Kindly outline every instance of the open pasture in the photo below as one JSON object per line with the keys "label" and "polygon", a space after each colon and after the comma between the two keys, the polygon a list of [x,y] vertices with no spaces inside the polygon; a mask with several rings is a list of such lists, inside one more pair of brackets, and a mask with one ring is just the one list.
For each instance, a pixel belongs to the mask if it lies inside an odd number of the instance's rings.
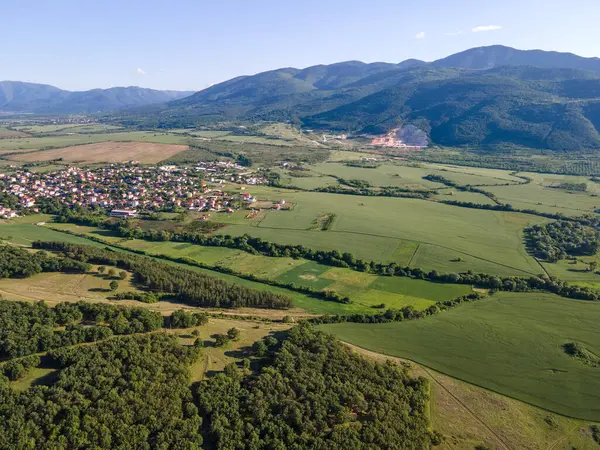
{"label": "open pasture", "polygon": [[0,127],[0,139],[11,138],[19,138],[31,136],[28,134],[20,131],[16,131],[11,129]]}
{"label": "open pasture", "polygon": [[[600,192],[600,185],[592,182],[586,177],[568,176],[546,174],[522,173],[526,176],[532,178],[532,182],[528,184],[509,186],[501,186],[485,187],[486,190],[496,195],[501,202],[510,204],[517,208],[524,209],[533,209],[541,212],[554,213],[561,213],[568,216],[578,216],[591,213],[600,208],[600,197],[596,197]],[[564,189],[549,187],[563,183],[587,183],[587,192],[570,192]]]}
{"label": "open pasture", "polygon": [[30,137],[14,139],[4,139],[0,140],[0,152],[5,154],[20,150],[37,150],[47,148],[58,148],[62,147],[112,141],[123,142],[150,142],[168,144],[186,144],[190,141],[188,137],[173,134],[158,132],[133,131],[131,132],[118,132],[87,134],[75,134],[39,137]]}
{"label": "open pasture", "polygon": [[[523,241],[522,229],[532,223],[539,223],[547,220],[535,216],[523,214],[462,208],[416,199],[372,197],[361,197],[348,195],[300,192],[269,190],[252,189],[262,198],[275,199],[282,198],[295,205],[291,211],[267,211],[262,222],[239,222],[220,229],[217,233],[239,235],[246,233],[271,241],[288,244],[301,244],[314,249],[333,249],[354,254],[358,258],[380,261],[395,261],[401,264],[408,264],[413,256],[403,250],[407,242],[436,247],[445,259],[442,265],[433,260],[432,269],[452,271],[453,261],[463,258],[460,269],[492,273],[521,275],[541,273],[541,267],[526,251]],[[336,214],[336,219],[329,231],[311,230],[311,223],[322,214]],[[399,260],[394,259],[399,246],[402,246]]]}
{"label": "open pasture", "polygon": [[[194,329],[198,330],[200,334],[199,338],[204,342],[202,357],[191,368],[192,382],[196,382],[223,370],[225,366],[233,362],[240,365],[244,356],[249,356],[249,351],[253,343],[270,335],[277,335],[289,329],[292,325],[276,323],[266,323],[217,318],[210,318],[208,323],[193,329],[177,330],[168,330],[168,334],[177,334],[182,345],[193,345],[196,337],[191,334]],[[226,334],[230,328],[237,328],[240,332],[239,339],[235,341],[229,341],[222,347],[216,347],[212,337],[216,334]]]}
{"label": "open pasture", "polygon": [[[95,273],[83,274],[42,273],[26,279],[0,279],[0,293],[4,299],[23,301],[45,301],[51,305],[63,302],[74,302],[82,300],[93,302],[105,302],[114,293],[109,290],[110,279]],[[125,280],[117,280],[120,288],[115,292],[128,292],[137,290],[133,284],[129,273]],[[115,304],[124,304],[124,301],[114,301]],[[93,272],[98,268],[94,267]]]}
{"label": "open pasture", "polygon": [[[109,242],[119,243],[133,250],[143,250],[150,255],[166,255],[172,257],[186,257],[201,263],[225,267],[262,278],[311,287],[318,290],[328,289],[349,297],[354,303],[346,305],[314,299],[292,292],[296,306],[313,313],[331,314],[354,313],[372,314],[378,311],[372,307],[384,304],[388,308],[401,308],[409,305],[419,309],[425,309],[437,301],[451,299],[471,292],[471,287],[463,285],[439,284],[399,277],[383,277],[343,268],[334,268],[301,259],[283,258],[274,258],[251,254],[233,249],[214,247],[205,247],[187,243],[165,242],[152,242],[140,240],[123,240],[117,237],[111,237],[109,232],[91,227],[85,227],[68,224],[52,224],[59,229],[68,229],[93,236],[100,236]],[[211,272],[215,276],[236,280],[235,277]],[[241,283],[250,283],[256,287],[257,283],[237,279]],[[269,287],[262,284],[263,289]]]}
{"label": "open pasture", "polygon": [[39,161],[48,161],[60,159],[70,162],[92,163],[101,162],[123,162],[135,160],[145,163],[156,163],[164,159],[186,150],[188,147],[184,145],[132,142],[103,142],[101,143],[91,144],[27,153],[18,154],[9,157],[10,159],[24,162]]}
{"label": "open pasture", "polygon": [[422,320],[372,325],[346,323],[321,326],[324,330],[334,333],[343,340],[378,353],[410,359],[448,375],[563,415],[594,421],[600,421],[600,369],[584,363],[566,354],[562,346],[569,342],[579,342],[594,354],[600,354],[600,333],[597,324],[600,319],[600,303],[565,299],[551,294],[529,293],[498,293],[490,298],[462,306]]}

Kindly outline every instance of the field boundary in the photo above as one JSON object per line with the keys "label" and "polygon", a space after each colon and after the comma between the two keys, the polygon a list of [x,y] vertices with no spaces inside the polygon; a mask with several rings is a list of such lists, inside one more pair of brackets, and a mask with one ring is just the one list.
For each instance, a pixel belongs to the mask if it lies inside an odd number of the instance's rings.
{"label": "field boundary", "polygon": [[[453,392],[440,382],[437,377],[433,374],[431,369],[419,363],[412,361],[411,362],[419,365],[437,385],[447,393],[466,411],[489,432],[492,436],[496,438],[501,445],[506,450],[510,450],[510,446],[504,442],[504,441],[493,429],[468,407],[462,400],[455,396]],[[405,358],[402,358],[371,351],[345,341],[340,341],[345,345],[355,352],[369,358],[370,355],[383,356],[387,359],[396,362],[411,361]],[[453,379],[458,379],[453,377],[449,377]]]}
{"label": "field boundary", "polygon": [[[484,258],[471,254],[467,252],[442,245],[411,239],[394,237],[370,233],[341,230],[327,230],[331,233],[335,233],[376,237],[417,243],[418,245],[422,244],[434,246],[466,255],[476,259],[511,269],[530,275],[536,275],[535,273]],[[261,226],[260,224],[266,217],[254,226],[257,228],[290,231],[307,231],[306,229],[288,228],[265,226]]]}
{"label": "field boundary", "polygon": [[[472,382],[448,373],[442,370],[437,369],[416,360],[405,357],[390,355],[384,352],[379,353],[355,344],[349,344],[365,351],[385,356],[391,358],[396,358],[408,361],[418,365],[426,369],[432,370],[453,379],[469,384],[496,394],[502,396],[512,399],[531,406],[547,412],[553,413],[563,417],[590,423],[595,423],[600,422],[600,417],[596,420],[589,419],[566,414],[526,401],[509,394],[503,393],[477,383]],[[377,325],[379,324],[371,324],[371,326]]]}

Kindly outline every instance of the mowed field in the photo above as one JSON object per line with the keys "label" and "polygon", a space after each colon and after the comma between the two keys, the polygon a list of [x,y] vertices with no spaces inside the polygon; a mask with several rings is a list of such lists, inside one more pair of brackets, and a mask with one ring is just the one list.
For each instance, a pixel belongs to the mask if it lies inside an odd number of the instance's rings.
{"label": "mowed field", "polygon": [[0,127],[0,139],[11,138],[20,138],[29,136],[28,134],[20,131],[8,129],[6,128]]}
{"label": "mowed field", "polygon": [[19,153],[6,158],[16,161],[28,162],[37,161],[47,161],[59,159],[70,162],[92,163],[105,162],[109,163],[114,162],[124,162],[134,160],[146,163],[156,163],[188,149],[187,145],[164,144],[145,142],[104,142],[98,143],[27,153]]}
{"label": "mowed field", "polygon": [[578,342],[595,354],[600,355],[600,303],[566,299],[549,294],[532,293],[528,294],[498,293],[492,297],[421,320],[374,325],[348,324],[323,325],[322,329],[333,333],[343,340],[378,353],[406,358],[451,376],[563,415],[600,422],[600,369],[586,364],[566,354],[561,346],[569,342]]}
{"label": "mowed field", "polygon": [[[74,302],[82,300],[92,302],[106,302],[114,293],[109,290],[110,279],[95,273],[82,274],[41,273],[26,279],[0,279],[0,293],[5,300],[31,301],[46,301],[50,306],[62,302]],[[119,284],[118,292],[128,292],[137,290],[132,283],[130,273],[125,280],[117,280]],[[113,301],[116,304],[137,303],[125,301]],[[98,268],[94,267],[93,272]]]}
{"label": "mowed field", "polygon": [[[293,205],[292,210],[266,211],[260,220],[247,220],[244,215],[232,215],[226,221],[231,224],[218,231],[223,234],[238,235],[247,234],[278,243],[303,245],[315,249],[348,252],[367,260],[390,262],[446,272],[474,271],[504,275],[522,275],[543,273],[543,268],[527,253],[523,240],[523,229],[531,224],[544,222],[548,220],[530,215],[455,207],[430,201],[400,198],[362,197],[348,195],[302,192],[261,187],[249,187],[249,192],[256,193],[260,199],[276,201],[283,199]],[[335,220],[328,231],[314,230],[314,221],[325,214],[335,214]]]}
{"label": "mowed field", "polygon": [[100,236],[105,240],[123,245],[133,250],[142,250],[149,255],[166,255],[172,257],[186,257],[201,263],[229,268],[241,273],[252,274],[261,278],[310,287],[317,290],[331,290],[351,298],[352,304],[344,304],[323,301],[294,293],[295,306],[316,314],[349,314],[353,313],[372,314],[382,311],[377,306],[384,304],[386,308],[399,308],[411,306],[417,309],[424,309],[439,301],[447,300],[471,293],[471,286],[464,285],[440,284],[400,277],[383,277],[342,268],[336,268],[301,259],[283,258],[273,258],[249,254],[243,251],[225,248],[207,247],[187,243],[165,242],[152,242],[140,240],[127,240],[112,236],[109,232],[91,227],[86,227],[69,224],[50,224],[57,229],[70,230],[92,236]]}
{"label": "mowed field", "polygon": [[149,142],[169,144],[188,144],[189,138],[185,136],[160,132],[138,131],[125,131],[123,132],[93,133],[92,134],[78,133],[37,137],[8,138],[0,140],[0,152],[4,154],[11,153],[18,151],[37,150],[45,148],[58,148],[62,147],[112,141],[125,142]]}

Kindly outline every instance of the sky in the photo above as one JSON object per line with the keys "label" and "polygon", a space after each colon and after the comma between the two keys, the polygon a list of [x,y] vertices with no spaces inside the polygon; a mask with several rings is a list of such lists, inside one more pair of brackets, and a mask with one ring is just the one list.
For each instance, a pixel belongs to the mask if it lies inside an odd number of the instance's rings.
{"label": "sky", "polygon": [[410,58],[431,61],[472,47],[500,44],[522,49],[540,49],[572,52],[587,57],[600,56],[600,0],[423,0],[303,0],[295,3],[278,0],[51,0],[0,0],[0,80],[14,80],[50,84],[67,90],[82,90],[135,85],[149,88],[197,91],[239,75],[247,75],[283,67],[304,67],[350,60],[397,62]]}

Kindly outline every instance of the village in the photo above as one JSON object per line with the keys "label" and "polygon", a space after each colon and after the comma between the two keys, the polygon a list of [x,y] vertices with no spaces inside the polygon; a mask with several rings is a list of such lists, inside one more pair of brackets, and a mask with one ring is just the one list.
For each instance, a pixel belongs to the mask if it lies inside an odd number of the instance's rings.
{"label": "village", "polygon": [[140,212],[165,212],[183,209],[199,211],[221,211],[230,213],[242,206],[257,201],[250,193],[230,194],[220,188],[226,183],[250,185],[264,184],[268,181],[258,173],[231,162],[203,162],[191,167],[162,166],[152,167],[129,164],[121,165],[113,164],[100,168],[87,168],[69,167],[60,171],[39,174],[22,168],[10,173],[0,173],[0,191],[14,200],[0,206],[0,217],[6,218],[17,217],[19,210],[38,212],[41,201],[52,200],[66,206],[99,207],[107,210],[111,216],[121,218],[134,217]]}

